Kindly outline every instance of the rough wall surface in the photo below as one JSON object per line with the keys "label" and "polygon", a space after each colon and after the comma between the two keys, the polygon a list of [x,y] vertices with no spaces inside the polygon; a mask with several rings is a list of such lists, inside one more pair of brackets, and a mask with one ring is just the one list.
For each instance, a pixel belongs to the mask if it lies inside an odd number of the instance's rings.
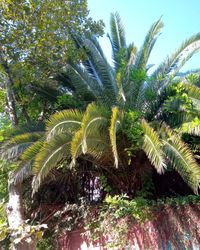
{"label": "rough wall surface", "polygon": [[[128,241],[127,247],[123,249],[128,250],[196,250],[200,250],[200,205],[187,205],[179,207],[175,206],[169,206],[158,212],[149,220],[143,223],[133,223],[129,226]],[[113,240],[108,235],[104,236],[107,240],[101,240],[92,243],[89,232],[84,232],[84,230],[76,230],[78,231],[68,232],[62,235],[58,239],[58,250],[104,250],[108,249],[105,247],[108,242]],[[121,250],[122,248],[111,248],[114,250]]]}

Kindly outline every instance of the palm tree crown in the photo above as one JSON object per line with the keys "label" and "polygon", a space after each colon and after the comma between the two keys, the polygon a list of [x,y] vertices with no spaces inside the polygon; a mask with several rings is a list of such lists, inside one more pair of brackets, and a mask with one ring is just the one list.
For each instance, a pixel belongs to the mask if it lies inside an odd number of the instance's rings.
{"label": "palm tree crown", "polygon": [[[36,192],[42,182],[53,168],[64,165],[71,169],[75,167],[78,160],[90,161],[97,167],[114,171],[130,166],[132,171],[147,172],[153,166],[160,175],[168,168],[174,168],[196,194],[200,186],[200,168],[190,148],[182,139],[182,133],[199,135],[200,122],[194,125],[194,121],[199,116],[200,90],[198,84],[187,80],[188,75],[178,75],[181,68],[188,59],[200,49],[200,32],[184,42],[178,50],[164,61],[150,76],[148,72],[149,68],[148,61],[149,57],[163,26],[161,18],[151,26],[146,36],[143,44],[139,50],[132,44],[127,46],[124,29],[119,14],[114,12],[111,16],[111,32],[108,36],[112,47],[113,67],[109,64],[96,38],[75,37],[76,45],[83,48],[85,55],[82,61],[78,64],[70,63],[59,73],[65,80],[65,86],[70,93],[78,98],[87,101],[89,96],[90,103],[85,111],[75,110],[66,110],[53,114],[47,123],[45,136],[27,147],[21,156],[21,165],[26,166],[27,162],[31,162],[32,170],[34,174],[33,187]],[[141,162],[145,159],[146,163],[142,166]],[[174,123],[174,114],[178,120]]]}

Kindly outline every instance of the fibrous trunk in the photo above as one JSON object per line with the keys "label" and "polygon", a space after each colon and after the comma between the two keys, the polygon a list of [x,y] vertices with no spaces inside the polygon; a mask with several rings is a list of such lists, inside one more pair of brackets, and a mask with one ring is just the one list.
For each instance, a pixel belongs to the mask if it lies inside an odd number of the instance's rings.
{"label": "fibrous trunk", "polygon": [[9,198],[9,201],[7,205],[7,215],[9,227],[11,231],[11,240],[12,244],[11,249],[14,250],[32,250],[36,249],[36,242],[32,237],[30,242],[26,242],[22,237],[22,239],[19,243],[15,243],[15,239],[19,236],[17,232],[18,231],[20,227],[24,225],[24,212],[22,198],[22,185],[20,184],[16,184],[12,182],[10,177],[8,183]]}

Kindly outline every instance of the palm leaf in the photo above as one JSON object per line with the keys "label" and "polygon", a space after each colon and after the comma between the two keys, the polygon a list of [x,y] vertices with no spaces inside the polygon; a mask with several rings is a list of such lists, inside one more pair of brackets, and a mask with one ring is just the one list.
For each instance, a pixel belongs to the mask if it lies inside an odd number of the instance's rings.
{"label": "palm leaf", "polygon": [[48,122],[47,123],[47,141],[52,139],[55,135],[62,133],[69,133],[73,134],[74,132],[80,128],[83,115],[79,110],[73,109],[68,109],[70,110],[66,110],[56,113],[50,117]]}
{"label": "palm leaf", "polygon": [[190,84],[186,83],[185,85],[184,83],[184,87],[186,90],[188,95],[192,101],[194,106],[197,110],[200,110],[200,88],[192,84]]}
{"label": "palm leaf", "polygon": [[38,140],[39,139],[44,135],[44,132],[29,132],[31,133],[26,133],[14,136],[14,137],[10,139],[7,145],[18,144],[29,142],[33,142]]}
{"label": "palm leaf", "polygon": [[89,134],[94,134],[94,132],[99,133],[99,130],[103,130],[107,121],[106,117],[108,117],[109,111],[108,113],[108,109],[103,106],[99,106],[93,103],[89,104],[83,117],[81,127],[79,131],[77,131],[73,137],[71,145],[71,149],[72,161],[74,163],[76,159],[81,153],[85,154],[87,151],[87,137],[91,135]]}
{"label": "palm leaf", "polygon": [[120,16],[116,11],[115,13],[111,13],[110,23],[111,29],[111,36],[113,45],[116,51],[119,51],[119,49],[124,47],[125,49],[126,45],[125,32]]}
{"label": "palm leaf", "polygon": [[21,160],[18,165],[16,170],[13,172],[13,176],[15,184],[20,183],[21,183],[27,178],[31,175],[33,174],[32,171],[33,162],[34,162],[36,156],[39,152],[43,145],[43,141],[40,140],[35,142],[34,143],[24,150],[20,157],[20,161]]}
{"label": "palm leaf", "polygon": [[33,193],[37,191],[41,184],[44,179],[45,179],[52,169],[58,167],[62,162],[70,157],[70,148],[71,136],[64,134],[60,135],[62,136],[57,135],[54,139],[49,142],[51,143],[44,143],[42,148],[36,156],[35,159],[33,167],[33,172],[35,176],[33,183]]}
{"label": "palm leaf", "polygon": [[[158,80],[158,90],[159,88],[163,88],[168,84],[170,77],[171,76],[175,76],[180,69],[191,56],[199,50],[200,46],[200,41],[199,43],[200,37],[200,33],[198,33],[190,38],[184,42],[172,56],[167,58],[156,70],[151,76]],[[160,78],[161,80],[158,79]]]}
{"label": "palm leaf", "polygon": [[154,23],[153,24],[150,28],[149,32],[148,33],[142,46],[142,47],[138,53],[135,64],[135,68],[139,70],[145,70],[146,66],[147,63],[151,52],[159,34],[164,25],[163,24],[163,23],[160,18],[159,20]]}
{"label": "palm leaf", "polygon": [[196,194],[198,193],[198,189],[200,186],[200,168],[194,159],[191,150],[181,141],[179,137],[175,136],[173,136],[167,140],[163,140],[163,150],[166,156],[169,161],[187,184],[191,187]]}
{"label": "palm leaf", "polygon": [[112,48],[113,58],[115,66],[116,72],[120,64],[120,62],[118,58],[119,53],[122,48],[126,48],[125,30],[124,29],[121,19],[118,13],[117,12],[115,13],[111,13],[110,23],[111,31],[111,37],[108,35],[109,38],[111,43]]}
{"label": "palm leaf", "polygon": [[191,122],[183,123],[181,129],[181,133],[185,133],[197,136],[200,136],[200,124],[198,119],[198,122],[193,121]]}
{"label": "palm leaf", "polygon": [[120,116],[119,112],[120,113],[119,109],[117,107],[113,107],[115,108],[112,108],[112,113],[110,125],[109,129],[109,133],[111,145],[114,158],[115,167],[117,168],[118,166],[118,155],[117,148],[116,135],[118,127],[118,126],[120,123],[120,119],[119,114]]}
{"label": "palm leaf", "polygon": [[94,100],[97,96],[98,98],[99,90],[99,86],[97,85],[96,84],[88,74],[87,71],[82,68],[81,67],[80,65],[68,64],[67,65],[63,70],[67,76],[70,80],[70,85],[72,85],[75,93],[79,96],[88,95],[93,96]]}
{"label": "palm leaf", "polygon": [[144,136],[143,149],[146,154],[148,158],[152,164],[156,169],[158,173],[162,173],[164,172],[164,168],[166,167],[163,155],[162,146],[162,144],[157,133],[151,128],[147,122],[143,119],[141,124],[144,131]]}
{"label": "palm leaf", "polygon": [[26,133],[18,135],[15,136],[8,141],[2,145],[1,150],[1,159],[10,160],[16,160],[23,152],[26,148],[27,148],[33,143],[39,139],[44,135],[44,132],[33,132],[31,133]]}
{"label": "palm leaf", "polygon": [[112,105],[112,104],[116,103],[117,99],[117,86],[116,84],[113,70],[105,58],[101,56],[101,54],[98,50],[98,49],[91,40],[87,39],[84,40],[84,45],[89,58],[95,70],[95,74],[92,76],[97,78],[95,79],[98,81],[100,80],[104,91],[103,93],[107,103]]}

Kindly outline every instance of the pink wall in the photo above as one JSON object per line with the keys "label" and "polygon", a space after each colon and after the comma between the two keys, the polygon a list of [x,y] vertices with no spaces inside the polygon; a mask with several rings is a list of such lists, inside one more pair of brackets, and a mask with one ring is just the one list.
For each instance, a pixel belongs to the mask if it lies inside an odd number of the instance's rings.
{"label": "pink wall", "polygon": [[[138,250],[154,250],[179,249],[200,250],[200,205],[196,204],[197,205],[191,204],[192,205],[174,206],[164,206],[151,217],[153,218],[143,223],[134,222],[133,220],[127,222],[129,226],[128,241],[129,248],[125,249]],[[58,241],[58,250],[105,250],[105,240],[108,244],[109,237],[113,234],[105,235],[104,243],[102,239],[97,242],[92,243],[89,232],[85,232],[84,230],[76,230],[78,231],[68,232],[59,236]],[[121,248],[119,249],[115,248],[115,250],[122,250]]]}

